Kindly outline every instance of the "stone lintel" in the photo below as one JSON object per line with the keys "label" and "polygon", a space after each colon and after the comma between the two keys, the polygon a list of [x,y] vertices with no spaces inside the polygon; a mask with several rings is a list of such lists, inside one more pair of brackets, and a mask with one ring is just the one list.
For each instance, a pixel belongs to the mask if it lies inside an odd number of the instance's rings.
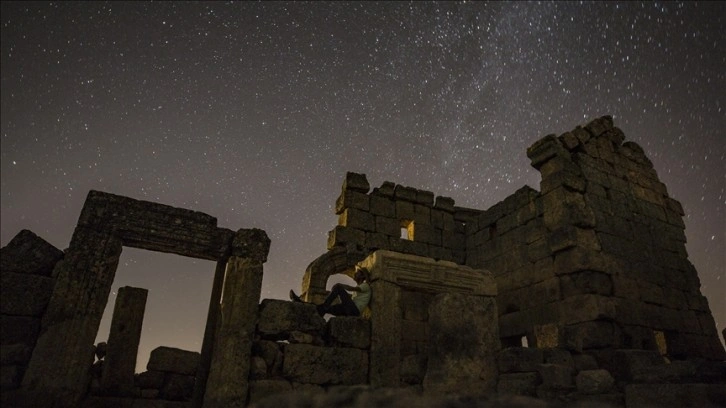
{"label": "stone lintel", "polygon": [[496,296],[497,292],[496,284],[489,271],[481,269],[474,269],[447,261],[437,261],[429,258],[383,250],[377,250],[361,263],[370,270],[372,280],[382,280],[393,283],[401,287],[413,288],[434,293],[449,292],[463,293],[482,296]]}

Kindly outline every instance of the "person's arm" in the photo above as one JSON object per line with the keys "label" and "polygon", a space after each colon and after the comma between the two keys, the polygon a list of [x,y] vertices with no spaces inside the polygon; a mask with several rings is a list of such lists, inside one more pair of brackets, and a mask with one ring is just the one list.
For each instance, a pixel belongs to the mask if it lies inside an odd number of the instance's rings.
{"label": "person's arm", "polygon": [[358,292],[362,290],[359,287],[355,286],[355,287],[341,283],[340,286],[347,291],[353,291]]}

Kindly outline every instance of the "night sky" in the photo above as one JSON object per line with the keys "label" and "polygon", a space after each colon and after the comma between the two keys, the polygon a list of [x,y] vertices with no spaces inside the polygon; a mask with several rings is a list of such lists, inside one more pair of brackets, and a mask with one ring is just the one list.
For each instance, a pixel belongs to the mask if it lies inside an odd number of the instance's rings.
{"label": "night sky", "polygon": [[[526,184],[539,190],[540,174],[530,166],[525,149],[547,133],[562,133],[608,113],[631,141],[641,144],[671,196],[684,204],[688,255],[698,271],[720,331],[726,324],[726,175],[726,51],[725,37],[726,3],[673,2],[437,3],[251,3],[112,2],[50,3],[2,2],[1,244],[5,246],[20,229],[29,229],[62,250],[67,247],[88,191],[93,189],[203,212],[217,217],[220,228],[263,228],[273,241],[263,283],[262,298],[286,298],[289,288],[299,289],[306,265],[326,251],[327,233],[338,223],[333,208],[347,170],[366,174],[373,188],[389,181],[451,197],[461,206],[485,210]],[[113,290],[128,285],[150,289],[138,367],[145,367],[147,351],[160,345],[200,350],[215,263],[124,247]],[[107,339],[108,321],[105,317],[98,340]]]}

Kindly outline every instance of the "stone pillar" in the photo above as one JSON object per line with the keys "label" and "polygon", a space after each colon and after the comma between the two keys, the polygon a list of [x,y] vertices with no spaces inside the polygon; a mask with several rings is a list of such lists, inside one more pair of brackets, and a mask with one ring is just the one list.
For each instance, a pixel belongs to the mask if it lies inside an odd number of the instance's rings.
{"label": "stone pillar", "polygon": [[141,333],[147,298],[148,290],[140,288],[124,287],[119,289],[114,309],[101,381],[102,392],[108,395],[125,396],[134,396],[134,376]]}
{"label": "stone pillar", "polygon": [[227,264],[220,307],[210,366],[203,403],[203,407],[245,407],[247,402],[251,353],[255,328],[257,321],[263,274],[263,264],[267,259],[270,241],[264,231],[255,229],[238,231],[233,240],[231,254]]}
{"label": "stone pillar", "polygon": [[[400,306],[401,290],[398,285],[382,280],[378,280],[374,277],[371,286],[373,295],[371,299],[371,340],[369,378],[370,384],[374,387],[398,387],[400,383],[400,370],[401,316],[401,310]],[[373,277],[377,272],[374,268],[371,272]]]}
{"label": "stone pillar", "polygon": [[34,407],[75,407],[86,392],[89,380],[89,369],[93,363],[94,343],[112,285],[122,248],[122,242],[114,236],[79,227],[75,231],[70,247],[64,259],[56,265],[57,283],[42,322],[41,332],[23,380],[21,388],[25,398],[32,401]]}
{"label": "stone pillar", "polygon": [[215,337],[216,337],[217,318],[220,312],[220,303],[224,281],[227,259],[219,261],[216,266],[206,324],[201,353],[200,364],[197,372],[194,395],[192,403],[193,407],[202,407],[210,367]]}

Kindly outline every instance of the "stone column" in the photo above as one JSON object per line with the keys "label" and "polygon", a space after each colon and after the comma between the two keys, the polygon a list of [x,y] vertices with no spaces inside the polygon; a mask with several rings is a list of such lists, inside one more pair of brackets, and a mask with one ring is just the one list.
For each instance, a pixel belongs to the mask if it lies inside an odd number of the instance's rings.
{"label": "stone column", "polygon": [[371,285],[373,295],[371,299],[371,307],[374,311],[371,316],[371,341],[369,375],[370,384],[374,387],[398,387],[400,383],[400,370],[401,316],[400,304],[401,290],[398,285],[382,280],[374,280]]}
{"label": "stone column", "polygon": [[127,396],[134,396],[134,376],[141,333],[147,298],[148,290],[140,288],[122,287],[119,291],[115,304],[108,341],[108,345],[101,380],[101,389],[106,395]]}
{"label": "stone column", "polygon": [[75,407],[86,392],[89,380],[89,369],[93,363],[94,342],[112,285],[122,248],[122,242],[114,236],[79,227],[75,231],[70,247],[64,259],[56,265],[57,282],[41,326],[41,332],[22,383],[22,392],[25,398],[32,401],[33,407]]}
{"label": "stone column", "polygon": [[238,231],[233,240],[231,255],[227,263],[220,309],[214,341],[211,363],[208,375],[203,403],[203,407],[245,407],[247,402],[251,353],[255,328],[257,321],[263,274],[263,264],[267,259],[270,241],[264,231],[255,229]]}
{"label": "stone column", "polygon": [[227,259],[218,261],[216,266],[206,324],[201,353],[200,364],[197,372],[194,395],[192,403],[193,407],[197,408],[202,406],[210,367],[215,337],[216,337],[217,318],[220,312],[220,301],[222,297],[222,291],[227,263]]}

